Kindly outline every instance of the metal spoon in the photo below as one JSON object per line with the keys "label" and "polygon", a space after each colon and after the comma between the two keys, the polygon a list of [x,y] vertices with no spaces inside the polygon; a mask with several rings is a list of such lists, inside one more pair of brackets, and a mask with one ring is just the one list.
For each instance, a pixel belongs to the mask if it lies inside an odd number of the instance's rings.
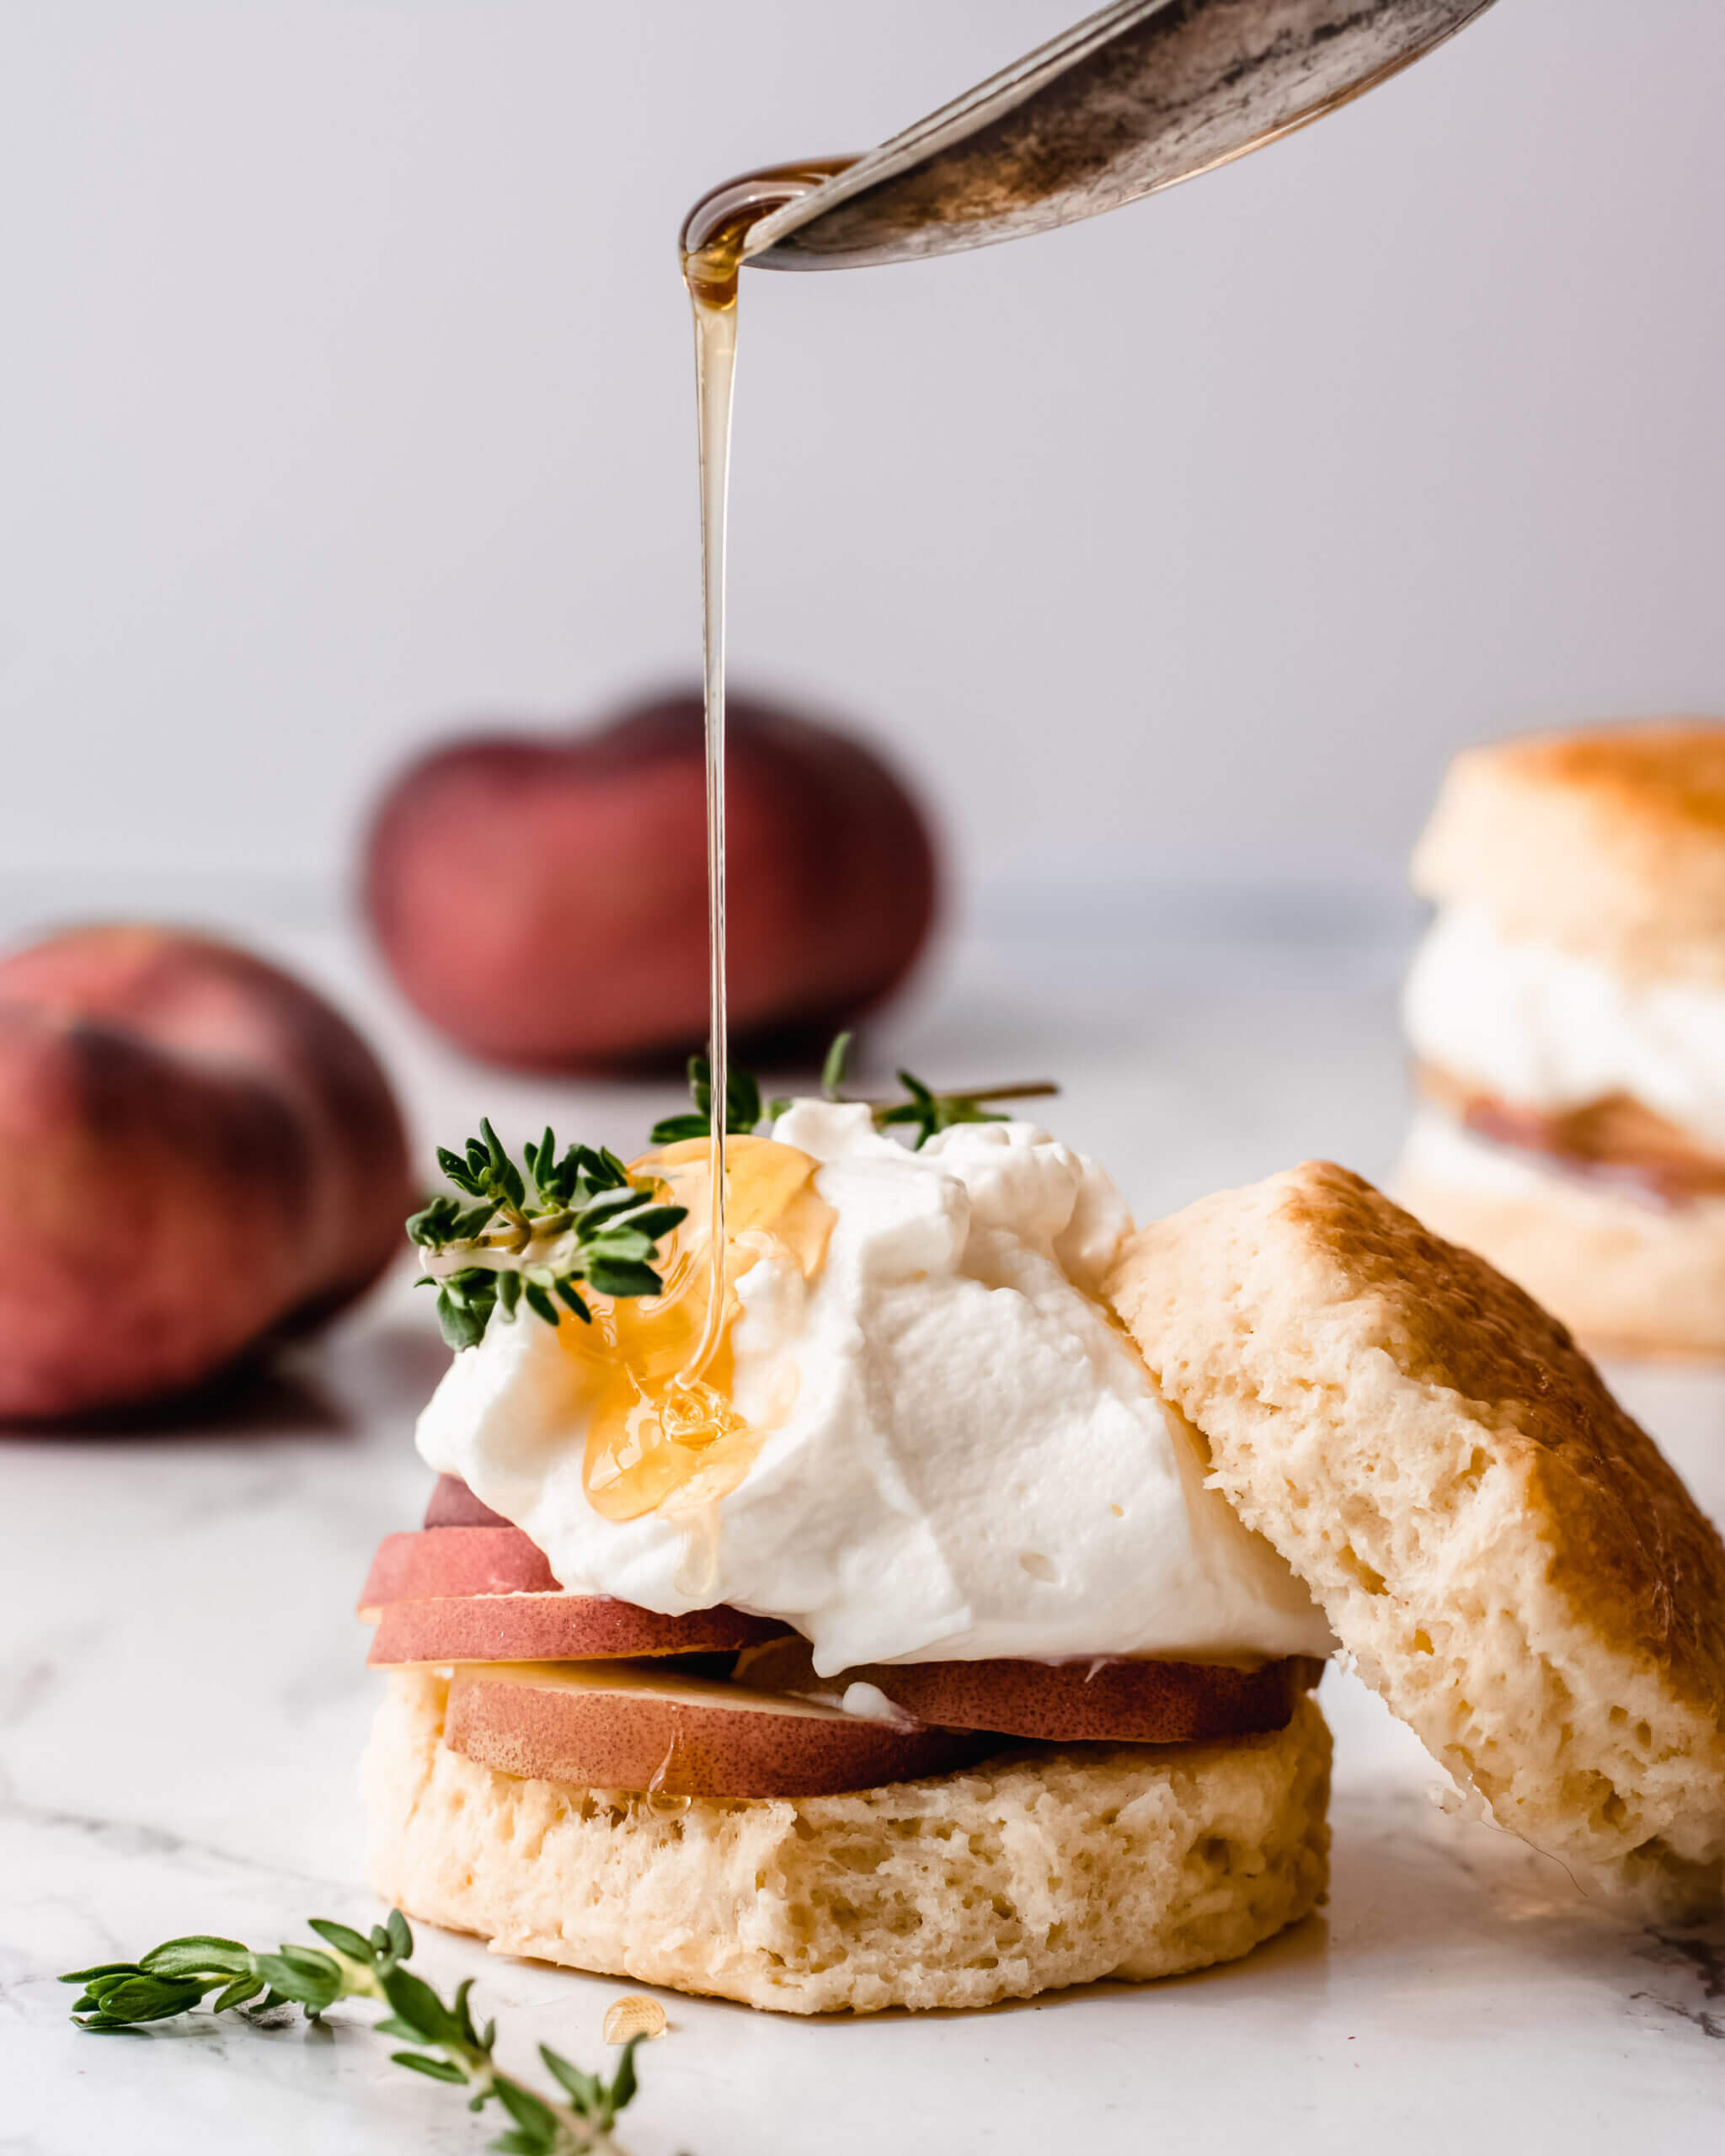
{"label": "metal spoon", "polygon": [[945,253],[1034,233],[1107,211],[1227,162],[1310,122],[1398,72],[1485,10],[1492,0],[1118,0],[755,224],[743,258],[766,268],[806,270],[869,265]]}

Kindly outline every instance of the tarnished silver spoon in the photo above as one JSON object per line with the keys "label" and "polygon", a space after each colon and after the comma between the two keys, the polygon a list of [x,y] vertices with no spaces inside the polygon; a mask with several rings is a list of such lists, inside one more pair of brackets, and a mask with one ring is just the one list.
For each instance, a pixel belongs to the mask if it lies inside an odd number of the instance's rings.
{"label": "tarnished silver spoon", "polygon": [[877,264],[954,252],[1031,234],[1106,211],[1235,158],[1311,121],[1401,70],[1485,10],[1492,0],[1118,0],[752,225],[741,253],[743,260],[770,269],[812,270]]}

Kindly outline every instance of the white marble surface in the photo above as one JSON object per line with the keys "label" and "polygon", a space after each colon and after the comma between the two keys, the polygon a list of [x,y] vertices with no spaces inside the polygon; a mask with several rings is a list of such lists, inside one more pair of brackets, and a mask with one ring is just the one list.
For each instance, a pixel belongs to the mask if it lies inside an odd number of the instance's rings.
{"label": "white marble surface", "polygon": [[[0,2152],[469,2152],[497,2132],[448,2091],[399,2072],[345,2008],[323,2030],[192,2022],[100,2040],[72,2030],[54,1972],[204,1929],[273,1945],[317,1913],[367,1921],[355,1769],[376,1689],[350,1604],[376,1540],[417,1519],[427,1480],[409,1447],[411,1417],[443,1360],[426,1315],[399,1282],[292,1371],[206,1418],[139,1437],[0,1442],[0,1507],[10,1538],[0,1601]],[[638,2156],[876,2156],[880,2149],[1033,2152],[1060,2143],[1102,2156],[1150,2148],[1336,2152],[1381,2142],[1397,2150],[1717,2151],[1725,2111],[1725,1935],[1642,1930],[1583,1902],[1558,1866],[1439,1808],[1437,1770],[1356,1682],[1332,1670],[1322,1694],[1338,1734],[1334,1885],[1327,1910],[1240,1966],[1145,1989],[1103,1986],[985,2015],[807,2024],[673,1998],[670,2036],[649,2048],[627,2139]],[[1381,964],[1348,965],[1295,939],[1215,990],[1144,953],[1077,985],[1042,954],[972,947],[885,1031],[878,1052],[946,1079],[1056,1070],[1067,1086],[1059,1128],[1112,1163],[1142,1212],[1321,1150],[1381,1171],[1402,1113],[1392,1013]],[[372,992],[350,953],[276,932],[366,1011],[394,1053],[421,1129],[449,1136],[478,1107],[523,1123],[537,1110],[623,1144],[670,1091],[502,1081],[440,1058]],[[543,2040],[594,2063],[611,1983],[504,1961],[427,1930],[418,1960],[437,1981],[473,1972],[521,2068]],[[1716,1513],[1725,1508],[1725,1381],[1682,1372],[1620,1369],[1613,1375]]]}

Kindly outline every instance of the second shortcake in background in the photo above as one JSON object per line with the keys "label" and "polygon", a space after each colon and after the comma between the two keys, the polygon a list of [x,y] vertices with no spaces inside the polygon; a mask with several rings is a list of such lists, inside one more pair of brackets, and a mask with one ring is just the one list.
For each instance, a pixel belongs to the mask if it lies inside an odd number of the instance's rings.
{"label": "second shortcake in background", "polygon": [[1482,1252],[1593,1342],[1637,1353],[1725,1354],[1725,723],[1687,722],[1626,725],[1519,739],[1465,752],[1453,764],[1412,866],[1414,884],[1439,910],[1407,981],[1405,1015],[1418,1093],[1417,1114],[1394,1185],[1402,1201],[1439,1233]]}

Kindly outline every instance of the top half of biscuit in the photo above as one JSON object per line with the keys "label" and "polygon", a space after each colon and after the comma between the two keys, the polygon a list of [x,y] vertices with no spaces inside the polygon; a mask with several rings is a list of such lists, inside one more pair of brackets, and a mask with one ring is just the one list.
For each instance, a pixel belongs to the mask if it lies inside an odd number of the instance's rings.
{"label": "top half of biscuit", "polygon": [[1415,889],[1441,904],[1479,907],[1508,937],[1553,944],[1628,975],[1725,985],[1725,723],[1687,720],[1642,723],[1519,738],[1464,751],[1452,763],[1412,866]]}
{"label": "top half of biscuit", "polygon": [[1142,1230],[1128,1244],[1108,1291],[1162,1386],[1201,1433],[1217,1483],[1308,1584],[1365,1678],[1501,1822],[1584,1876],[1669,1907],[1713,1902],[1725,1886],[1725,1546],[1654,1444],[1618,1404],[1564,1328],[1479,1257],[1442,1241],[1359,1177],[1327,1163],[1311,1163],[1243,1190],[1222,1193]]}

